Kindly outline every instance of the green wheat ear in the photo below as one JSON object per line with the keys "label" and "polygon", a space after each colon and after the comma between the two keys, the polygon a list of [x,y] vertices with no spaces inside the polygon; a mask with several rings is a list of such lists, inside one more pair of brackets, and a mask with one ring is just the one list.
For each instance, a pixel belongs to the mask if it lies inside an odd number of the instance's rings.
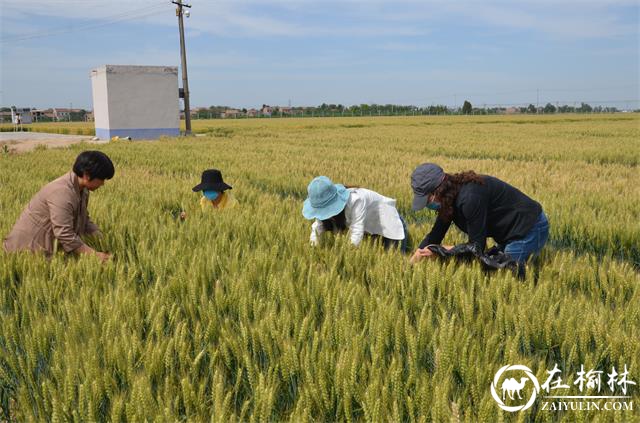
{"label": "green wheat ear", "polygon": [[[0,255],[0,420],[17,421],[470,421],[605,421],[597,413],[546,415],[536,407],[515,417],[499,411],[488,390],[494,373],[505,364],[527,364],[541,380],[557,361],[567,375],[583,364],[608,370],[628,365],[633,381],[638,379],[640,343],[628,328],[640,327],[639,232],[633,198],[638,198],[638,116],[562,116],[476,118],[462,125],[456,118],[365,119],[347,127],[336,120],[200,121],[196,124],[233,132],[233,137],[202,137],[197,140],[115,144],[103,147],[118,165],[116,177],[89,203],[91,217],[106,233],[95,245],[116,254],[118,260],[106,266],[83,258],[65,258],[60,251],[51,261],[30,254]],[[394,197],[418,243],[435,219],[409,211],[412,192],[406,180],[407,170],[425,151],[453,171],[472,169],[507,180],[540,202],[551,221],[551,236],[537,276],[531,270],[523,284],[504,271],[487,277],[477,265],[432,262],[410,267],[400,254],[386,253],[372,242],[352,250],[348,235],[328,236],[319,248],[308,248],[309,223],[299,215],[306,185],[316,174],[327,174]],[[0,191],[2,237],[40,186],[63,173],[80,148],[1,157],[0,184],[12,188]],[[207,154],[216,150],[216,163],[234,185],[238,206],[231,214],[193,214],[185,225],[168,224],[162,204],[192,210],[192,176],[211,165]],[[452,228],[444,243],[466,242],[464,234]],[[626,422],[630,416],[618,413],[612,418]],[[606,181],[593,181],[595,175],[606,175]]]}

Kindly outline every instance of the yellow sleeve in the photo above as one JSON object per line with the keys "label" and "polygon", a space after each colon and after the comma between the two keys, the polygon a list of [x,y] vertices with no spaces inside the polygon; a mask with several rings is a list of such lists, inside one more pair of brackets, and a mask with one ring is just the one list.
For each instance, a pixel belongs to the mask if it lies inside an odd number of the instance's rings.
{"label": "yellow sleeve", "polygon": [[236,206],[237,202],[236,200],[230,192],[226,191],[224,193],[224,197],[220,205],[219,204],[219,208],[223,209],[226,208],[233,208]]}
{"label": "yellow sleeve", "polygon": [[210,200],[203,196],[202,196],[200,200],[200,204],[202,211],[223,210],[223,209],[232,208],[235,206],[236,202],[235,198],[232,197],[230,193],[226,192],[222,192],[220,201],[217,205],[217,207],[213,207]]}
{"label": "yellow sleeve", "polygon": [[207,204],[210,202],[203,196],[201,196],[200,201],[200,205],[201,209],[203,212],[207,210],[207,205],[210,209],[212,208],[210,204]]}

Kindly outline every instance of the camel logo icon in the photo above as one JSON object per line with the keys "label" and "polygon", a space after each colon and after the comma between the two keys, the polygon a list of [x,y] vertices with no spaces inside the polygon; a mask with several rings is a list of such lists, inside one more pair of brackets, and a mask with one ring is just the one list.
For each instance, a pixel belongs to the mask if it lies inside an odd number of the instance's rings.
{"label": "camel logo icon", "polygon": [[[494,399],[498,404],[501,409],[511,412],[522,411],[527,409],[532,406],[540,389],[538,381],[536,377],[528,367],[521,365],[507,365],[498,370],[491,385],[491,393]],[[533,386],[530,396],[526,404],[514,406],[510,405],[506,405],[504,401],[508,397],[511,401],[523,400],[522,394],[527,381],[531,381]],[[506,377],[500,386],[499,383],[504,373],[513,371],[525,372],[526,377],[520,377],[519,379],[512,377]],[[498,385],[502,391],[502,399],[497,392]]]}
{"label": "camel logo icon", "polygon": [[508,393],[510,399],[514,401],[514,393],[518,392],[517,393],[519,399],[522,399],[520,393],[524,387],[525,384],[528,379],[523,377],[519,383],[515,378],[506,379],[503,383],[501,388],[503,393],[502,398],[504,401],[505,397],[505,393]]}

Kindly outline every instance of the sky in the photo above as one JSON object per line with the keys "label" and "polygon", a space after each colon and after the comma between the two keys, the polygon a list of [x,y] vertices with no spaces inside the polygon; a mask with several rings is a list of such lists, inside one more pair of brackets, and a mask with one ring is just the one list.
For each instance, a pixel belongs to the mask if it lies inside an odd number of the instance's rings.
{"label": "sky", "polygon": [[[476,105],[571,104],[583,102],[626,108],[640,108],[640,0],[246,0],[191,0],[191,16],[185,19],[189,84],[192,107],[216,105],[252,108],[265,104],[276,105],[311,106],[323,103],[349,105],[367,103],[426,106],[436,104],[460,107],[465,99]],[[180,62],[178,23],[174,6],[167,0],[0,0],[0,106],[92,108],[90,71],[103,64],[179,66]]]}

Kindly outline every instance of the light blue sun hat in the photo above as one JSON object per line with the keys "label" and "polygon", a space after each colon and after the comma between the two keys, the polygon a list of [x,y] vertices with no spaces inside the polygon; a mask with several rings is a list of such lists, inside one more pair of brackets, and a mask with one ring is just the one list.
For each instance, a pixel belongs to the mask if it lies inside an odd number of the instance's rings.
{"label": "light blue sun hat", "polygon": [[318,176],[312,180],[308,187],[308,197],[304,202],[302,213],[305,218],[309,220],[315,219],[322,220],[328,219],[340,213],[345,207],[350,194],[346,187],[340,184],[334,184],[327,176]]}

